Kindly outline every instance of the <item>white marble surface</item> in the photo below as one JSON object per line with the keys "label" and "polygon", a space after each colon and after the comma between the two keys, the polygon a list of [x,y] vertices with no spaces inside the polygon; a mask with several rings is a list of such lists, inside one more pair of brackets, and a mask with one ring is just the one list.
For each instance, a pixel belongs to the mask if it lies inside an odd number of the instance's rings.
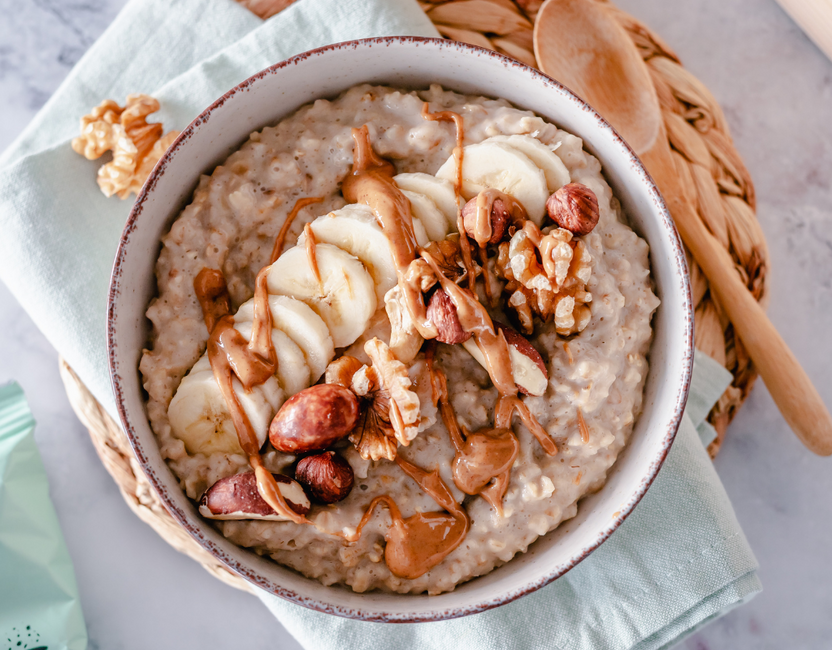
{"label": "white marble surface", "polygon": [[[722,103],[738,146],[757,184],[760,220],[768,238],[772,258],[770,315],[828,402],[832,405],[832,343],[827,335],[832,317],[832,65],[801,33],[772,0],[619,0],[619,4],[657,30]],[[0,383],[15,379],[25,388],[38,424],[36,436],[50,478],[52,494],[75,565],[92,648],[125,649],[203,647],[296,648],[300,647],[254,598],[219,583],[190,560],[172,550],[130,512],[99,462],[85,431],[71,411],[58,376],[57,355],[5,289],[0,284]],[[822,650],[832,647],[832,566],[827,553],[832,532],[832,459],[818,459],[806,451],[789,431],[760,382],[734,424],[716,465],[759,562],[765,591],[747,606],[737,609],[682,644],[683,650],[800,648]],[[0,151],[12,141],[121,7],[123,0],[0,0]]]}

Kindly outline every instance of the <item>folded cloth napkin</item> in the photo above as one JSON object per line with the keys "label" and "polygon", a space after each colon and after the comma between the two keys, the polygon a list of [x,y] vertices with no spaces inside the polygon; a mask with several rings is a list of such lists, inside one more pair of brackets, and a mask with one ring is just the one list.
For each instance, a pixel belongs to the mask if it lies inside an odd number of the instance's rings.
{"label": "folded cloth napkin", "polygon": [[411,648],[443,650],[458,648],[514,650],[654,650],[672,646],[705,624],[754,596],[761,589],[755,560],[696,429],[731,380],[730,375],[719,363],[697,352],[690,401],[675,442],[651,489],[623,525],[587,559],[555,582],[515,602],[484,613],[444,622],[397,625],[351,621],[307,610],[265,593],[259,597],[304,647],[321,650]]}
{"label": "folded cloth napkin", "polygon": [[[40,114],[0,160],[0,277],[103,405],[114,413],[106,365],[104,327],[108,279],[117,242],[131,205],[103,197],[94,180],[99,161],[84,161],[69,148],[69,141],[77,132],[77,119],[106,97],[122,101],[129,92],[147,92],[161,100],[164,127],[180,129],[218,96],[252,74],[295,53],[334,42],[364,37],[401,34],[436,36],[436,31],[413,0],[301,0],[265,23],[228,0],[132,0],[108,30],[88,52]],[[491,648],[660,648],[670,645],[699,626],[752,596],[760,589],[754,559],[718,479],[696,434],[706,440],[713,435],[703,417],[731,379],[727,372],[707,357],[697,357],[696,384],[683,426],[661,474],[642,503],[618,532],[587,560],[553,585],[503,608],[454,622],[393,626],[348,621],[310,612],[261,592],[257,594],[301,642],[311,648],[368,648],[413,645],[430,648],[472,647]]]}
{"label": "folded cloth napkin", "polygon": [[19,650],[35,650],[46,648],[53,650],[84,650],[87,646],[87,637],[73,568],[49,493],[47,478],[33,435],[35,423],[22,390],[16,383],[0,386],[0,648]]}

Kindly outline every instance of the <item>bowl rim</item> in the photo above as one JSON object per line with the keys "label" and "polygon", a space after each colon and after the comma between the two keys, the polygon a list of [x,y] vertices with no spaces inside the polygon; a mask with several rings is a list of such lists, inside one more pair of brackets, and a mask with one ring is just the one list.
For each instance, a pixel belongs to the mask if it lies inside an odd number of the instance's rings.
{"label": "bowl rim", "polygon": [[[470,44],[438,38],[414,36],[385,36],[339,42],[303,52],[259,71],[226,92],[198,115],[178,136],[157,163],[140,191],[125,224],[114,260],[108,294],[106,331],[108,367],[117,410],[126,435],[143,472],[167,511],[199,545],[235,574],[269,593],[316,611],[356,620],[393,623],[412,623],[448,620],[486,611],[514,601],[551,583],[571,570],[607,540],[629,516],[649,489],[663,465],[679,429],[690,390],[694,353],[692,299],[686,257],[680,237],[664,200],[656,184],[633,150],[600,114],[566,86],[535,68],[494,51]],[[390,45],[396,43],[413,43],[442,48],[451,47],[473,55],[488,57],[523,71],[535,79],[557,87],[580,108],[593,115],[601,128],[610,132],[614,138],[630,155],[632,164],[643,174],[644,182],[669,233],[673,257],[683,279],[687,315],[682,339],[684,344],[681,390],[676,396],[673,414],[659,448],[637,490],[613,520],[592,543],[576,552],[566,562],[522,587],[461,608],[452,606],[415,613],[378,613],[332,605],[316,598],[303,595],[256,574],[235,558],[229,557],[201,535],[185,514],[168,497],[166,488],[149,469],[150,465],[131,422],[118,369],[115,306],[120,290],[123,267],[131,233],[137,228],[144,204],[164,172],[173,155],[211,115],[229,99],[265,77],[313,56],[334,50],[352,50],[364,47]]]}

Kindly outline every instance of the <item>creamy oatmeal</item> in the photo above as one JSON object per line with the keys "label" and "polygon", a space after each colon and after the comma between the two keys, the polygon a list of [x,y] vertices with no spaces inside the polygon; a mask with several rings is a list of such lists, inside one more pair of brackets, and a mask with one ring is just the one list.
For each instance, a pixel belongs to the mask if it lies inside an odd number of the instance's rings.
{"label": "creamy oatmeal", "polygon": [[[641,409],[653,313],[659,303],[651,288],[647,244],[630,230],[595,158],[583,150],[581,139],[503,101],[457,94],[437,87],[417,92],[365,85],[353,88],[334,100],[317,100],[274,126],[260,130],[199,184],[192,200],[165,235],[157,266],[158,295],[147,309],[154,333],[141,361],[149,417],[163,455],[187,494],[229,539],[328,585],[342,583],[356,590],[443,593],[506,562],[577,512],[579,499],[602,486]],[[441,527],[442,539],[424,534]]]}

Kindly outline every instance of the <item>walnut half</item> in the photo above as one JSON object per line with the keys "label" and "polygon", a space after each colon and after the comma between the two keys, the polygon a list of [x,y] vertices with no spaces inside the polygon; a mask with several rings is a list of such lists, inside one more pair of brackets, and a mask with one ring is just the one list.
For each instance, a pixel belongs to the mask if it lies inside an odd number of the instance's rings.
{"label": "walnut half", "polygon": [[96,159],[111,150],[114,158],[99,169],[97,181],[103,193],[108,197],[115,194],[123,200],[133,193],[137,195],[156,163],[177,137],[179,132],[173,131],[163,135],[163,125],[156,123],[147,123],[147,116],[159,110],[159,101],[147,95],[133,94],[128,96],[124,108],[112,100],[106,100],[81,119],[81,135],[72,140],[71,145],[74,151],[90,160]]}
{"label": "walnut half", "polygon": [[557,333],[564,337],[580,332],[588,325],[591,315],[589,304],[593,296],[585,289],[591,275],[592,260],[587,248],[582,241],[573,239],[572,233],[562,228],[552,228],[543,233],[531,222],[526,222],[523,228],[517,231],[508,242],[501,243],[498,250],[497,273],[506,280],[507,305],[514,311],[524,333],[529,334],[533,333],[533,315],[536,314],[545,321],[553,317]]}
{"label": "walnut half", "polygon": [[327,369],[325,381],[350,387],[352,391],[363,400],[359,421],[349,438],[364,460],[395,459],[398,443],[407,446],[417,436],[421,419],[421,406],[419,397],[413,389],[407,366],[396,358],[388,346],[376,337],[366,342],[364,348],[371,361],[371,365],[362,365],[356,358],[345,356],[332,362]]}

